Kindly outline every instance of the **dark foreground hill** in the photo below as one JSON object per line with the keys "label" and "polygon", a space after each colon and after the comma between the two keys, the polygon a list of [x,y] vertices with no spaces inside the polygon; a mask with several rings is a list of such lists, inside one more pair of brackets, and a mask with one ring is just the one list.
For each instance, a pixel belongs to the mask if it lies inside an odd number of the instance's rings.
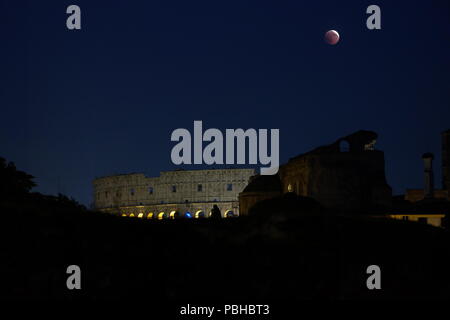
{"label": "dark foreground hill", "polygon": [[[315,212],[314,205],[308,204],[306,211],[295,212],[295,208],[234,219],[172,220],[159,221],[117,217],[88,211],[57,201],[41,200],[38,204],[35,199],[14,203],[2,202],[0,209],[2,218],[0,244],[2,284],[0,288],[0,297],[11,299],[35,298],[44,299],[107,299],[124,298],[154,301],[169,299],[188,303],[203,302],[292,300],[299,299],[375,299],[450,298],[450,250],[449,233],[442,229],[416,223],[375,218],[348,217]],[[76,264],[82,268],[82,290],[70,292],[66,287],[66,267]],[[366,268],[373,264],[381,266],[382,275],[382,289],[369,291],[366,286]]]}

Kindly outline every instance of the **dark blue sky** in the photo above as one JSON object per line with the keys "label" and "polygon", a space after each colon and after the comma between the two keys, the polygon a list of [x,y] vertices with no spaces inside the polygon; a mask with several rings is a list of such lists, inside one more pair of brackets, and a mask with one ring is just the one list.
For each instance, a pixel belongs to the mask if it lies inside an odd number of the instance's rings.
{"label": "dark blue sky", "polygon": [[[387,178],[395,193],[401,193],[407,188],[422,186],[421,154],[430,151],[436,153],[436,183],[440,188],[440,132],[450,127],[450,3],[446,1],[287,1],[92,1],[11,1],[1,1],[0,12],[1,65],[0,74],[0,155],[16,163],[19,168],[34,175],[39,186],[36,190],[45,193],[63,192],[86,204],[91,202],[91,183],[94,177],[116,173],[139,172],[156,175],[163,170],[175,169],[170,160],[170,133],[178,127],[192,129],[194,120],[202,120],[206,128],[279,128],[281,161],[360,129],[375,130],[379,135],[377,147],[385,151]],[[66,7],[71,4],[80,5],[82,12],[82,31],[69,31],[66,27]],[[380,5],[382,12],[382,30],[372,32],[366,28],[366,7],[371,4]],[[328,29],[337,29],[343,38],[337,46],[324,44],[323,36]]]}

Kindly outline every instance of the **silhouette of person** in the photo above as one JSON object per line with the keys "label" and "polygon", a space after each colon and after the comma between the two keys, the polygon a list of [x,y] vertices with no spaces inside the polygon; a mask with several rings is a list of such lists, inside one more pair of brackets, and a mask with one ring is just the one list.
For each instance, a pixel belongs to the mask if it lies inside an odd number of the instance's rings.
{"label": "silhouette of person", "polygon": [[214,219],[218,219],[222,218],[220,209],[219,209],[217,205],[214,204],[212,209],[211,212],[211,218]]}

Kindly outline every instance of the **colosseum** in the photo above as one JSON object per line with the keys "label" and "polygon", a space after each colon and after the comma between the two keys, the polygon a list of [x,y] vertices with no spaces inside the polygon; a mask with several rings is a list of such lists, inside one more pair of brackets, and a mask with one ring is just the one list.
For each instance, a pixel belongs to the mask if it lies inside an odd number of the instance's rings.
{"label": "colosseum", "polygon": [[238,195],[246,187],[251,176],[255,175],[254,169],[214,169],[210,170],[182,170],[161,172],[159,177],[149,177],[141,173],[125,174],[102,177],[94,180],[94,208],[100,211],[117,215],[151,219],[172,219],[180,217],[193,218],[210,217],[212,206],[217,204],[223,217],[234,217],[239,215],[239,208]]}

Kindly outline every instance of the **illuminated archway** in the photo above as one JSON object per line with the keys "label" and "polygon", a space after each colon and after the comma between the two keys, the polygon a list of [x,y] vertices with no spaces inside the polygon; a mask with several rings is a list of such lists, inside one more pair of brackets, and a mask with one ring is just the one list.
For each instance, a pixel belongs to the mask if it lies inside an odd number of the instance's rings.
{"label": "illuminated archway", "polygon": [[128,216],[131,217],[135,217],[134,213],[132,213]]}
{"label": "illuminated archway", "polygon": [[289,192],[294,192],[294,188],[293,188],[292,184],[289,183],[287,189],[288,192],[291,193]]}
{"label": "illuminated archway", "polygon": [[138,218],[143,218],[144,217],[144,213],[139,213],[138,216]]}
{"label": "illuminated archway", "polygon": [[148,212],[147,219],[153,219],[154,214],[152,213],[154,212],[150,212],[149,214]]}
{"label": "illuminated archway", "polygon": [[126,213],[122,213],[121,217],[122,216],[123,217],[127,217],[127,214]]}
{"label": "illuminated archway", "polygon": [[202,210],[198,210],[195,214],[195,218],[205,218],[205,212]]}
{"label": "illuminated archway", "polygon": [[167,214],[164,212],[160,212],[158,215],[158,220],[166,219],[167,218]]}
{"label": "illuminated archway", "polygon": [[179,218],[180,215],[178,211],[174,210],[170,212],[169,217],[170,219],[174,219]]}
{"label": "illuminated archway", "polygon": [[232,218],[237,216],[235,214],[234,211],[230,210],[227,210],[225,213],[224,217],[227,218]]}

